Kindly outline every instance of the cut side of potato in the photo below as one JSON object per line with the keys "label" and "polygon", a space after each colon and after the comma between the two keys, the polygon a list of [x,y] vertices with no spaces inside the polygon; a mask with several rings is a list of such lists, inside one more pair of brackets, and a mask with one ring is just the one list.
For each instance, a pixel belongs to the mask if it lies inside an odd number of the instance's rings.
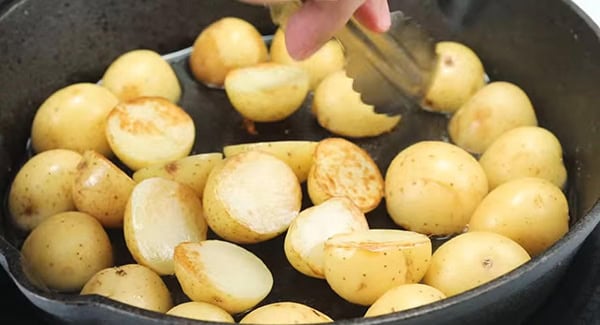
{"label": "cut side of potato", "polygon": [[195,141],[195,128],[193,120],[185,111],[178,106],[164,99],[156,97],[145,97],[121,103],[115,107],[108,117],[106,129],[106,135],[111,148],[117,157],[130,168],[135,171],[142,168],[183,158],[189,154]]}
{"label": "cut side of potato", "polygon": [[315,309],[303,304],[292,302],[278,302],[263,306],[262,306],[252,311],[241,319],[240,324],[312,324],[334,322],[331,318],[323,313]]}
{"label": "cut side of potato", "polygon": [[244,248],[228,242],[217,240],[209,240],[198,243],[182,243],[176,247],[174,256],[176,276],[185,294],[194,301],[210,303],[220,307],[232,314],[242,312],[254,307],[268,295],[273,285],[273,278],[267,266],[256,256]]}
{"label": "cut side of potato", "polygon": [[192,302],[194,301],[180,304],[170,309],[166,314],[169,315],[198,320],[215,322],[230,323],[234,323],[235,321],[231,315],[223,309],[212,304],[201,302]]}
{"label": "cut side of potato", "polygon": [[373,317],[405,310],[418,307],[447,298],[442,292],[435,288],[427,285],[415,283],[416,284],[407,284],[396,287],[389,290],[374,302],[366,312],[365,317]]}

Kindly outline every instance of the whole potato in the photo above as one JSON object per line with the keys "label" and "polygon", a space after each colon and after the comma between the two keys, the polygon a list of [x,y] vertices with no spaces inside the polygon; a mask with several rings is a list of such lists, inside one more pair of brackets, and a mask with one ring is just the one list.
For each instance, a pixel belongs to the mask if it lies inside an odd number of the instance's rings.
{"label": "whole potato", "polygon": [[442,292],[435,288],[427,285],[415,283],[413,284],[406,284],[395,287],[389,290],[380,297],[370,306],[365,315],[365,317],[373,317],[405,310],[418,307],[447,298]]}
{"label": "whole potato", "polygon": [[79,291],[84,285],[96,272],[113,265],[113,255],[111,243],[107,234],[99,222],[93,217],[87,214],[79,212],[64,212],[49,217],[37,226],[27,237],[21,249],[22,256],[33,272],[48,288],[62,292],[68,292]]}
{"label": "whole potato", "polygon": [[312,324],[334,322],[331,318],[323,313],[315,309],[303,304],[292,302],[278,302],[259,307],[249,313],[241,319],[240,324]]}
{"label": "whole potato", "polygon": [[16,227],[24,231],[30,231],[46,218],[57,213],[74,210],[75,206],[72,197],[72,184],[76,176],[77,168],[82,156],[75,151],[60,149],[53,149],[35,155],[21,167],[11,185],[8,201],[9,210],[12,220]]}
{"label": "whole potato", "polygon": [[499,186],[488,194],[474,212],[469,223],[469,231],[488,231],[497,233],[512,239],[526,249],[531,256],[535,256],[543,252],[564,236],[569,230],[569,209],[567,199],[561,190],[555,185],[544,179],[527,177],[509,181]]}
{"label": "whole potato", "polygon": [[462,232],[475,209],[488,192],[488,186],[485,173],[475,158],[462,149],[454,145],[439,141],[423,141],[412,145],[400,152],[390,164],[385,177],[385,186],[387,211],[395,223],[404,228],[413,231],[430,235],[446,235]]}
{"label": "whole potato", "polygon": [[44,102],[38,109],[34,117],[31,133],[31,144],[35,153],[53,149],[68,149],[82,153],[86,150],[94,150],[106,156],[111,156],[112,152],[107,141],[104,131],[107,116],[118,103],[118,99],[107,89],[98,85],[87,83],[80,83],[65,87],[55,92],[49,97]]}
{"label": "whole potato", "polygon": [[194,301],[180,304],[170,309],[166,314],[169,315],[193,319],[205,321],[228,323],[234,323],[233,317],[223,309],[214,305],[202,302],[192,302]]}

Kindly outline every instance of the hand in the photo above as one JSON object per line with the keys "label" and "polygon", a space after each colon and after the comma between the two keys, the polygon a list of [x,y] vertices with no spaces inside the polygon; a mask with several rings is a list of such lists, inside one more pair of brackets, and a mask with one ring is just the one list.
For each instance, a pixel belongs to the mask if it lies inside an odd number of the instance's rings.
{"label": "hand", "polygon": [[[344,26],[349,19],[353,16],[365,26],[376,32],[385,32],[391,25],[389,8],[387,0],[306,0],[301,9],[290,17],[286,29],[286,44],[288,51],[293,58],[298,60],[307,58],[315,52],[324,44],[333,37],[336,32]],[[260,4],[266,4],[286,1],[284,0],[240,0],[247,3]]]}

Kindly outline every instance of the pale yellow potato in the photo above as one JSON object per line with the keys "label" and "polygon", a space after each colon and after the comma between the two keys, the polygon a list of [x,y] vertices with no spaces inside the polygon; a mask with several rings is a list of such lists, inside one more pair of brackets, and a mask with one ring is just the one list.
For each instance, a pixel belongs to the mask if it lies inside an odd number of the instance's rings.
{"label": "pale yellow potato", "polygon": [[94,294],[106,297],[116,301],[140,308],[163,313],[167,312],[173,305],[171,296],[167,287],[160,276],[147,267],[137,264],[129,264],[105,269],[104,269],[95,274],[85,285],[79,294],[84,295],[89,295]]}
{"label": "pale yellow potato", "polygon": [[127,247],[135,260],[140,264],[147,266],[160,275],[174,274],[173,257],[174,249],[181,242],[198,242],[206,239],[208,227],[204,218],[202,204],[196,193],[189,188],[176,182],[160,178],[150,178],[139,183],[135,186],[127,203],[124,216],[124,235]]}
{"label": "pale yellow potato", "polygon": [[175,266],[175,274],[185,294],[194,301],[204,302],[213,304],[233,314],[251,309],[264,299],[272,289],[273,283],[273,278],[267,266],[255,255],[242,247],[225,241],[215,240],[208,240],[198,243],[182,243],[176,247],[174,256]]}
{"label": "pale yellow potato", "polygon": [[483,64],[475,52],[464,44],[448,41],[445,41],[436,43],[436,50],[437,58],[429,86],[424,97],[422,106],[426,109],[437,112],[450,113],[454,113],[474,95],[479,90],[485,85],[485,73]]}
{"label": "pale yellow potato", "polygon": [[72,184],[77,172],[77,168],[82,156],[75,151],[60,149],[52,149],[35,155],[21,167],[12,183],[9,194],[8,203],[9,210],[13,224],[22,231],[30,231],[48,217],[61,212],[72,211],[75,207],[72,197]]}
{"label": "pale yellow potato", "polygon": [[347,196],[362,211],[366,213],[375,209],[382,200],[384,193],[384,180],[377,165],[366,151],[350,141],[340,138],[329,138],[319,142],[315,151],[312,165],[307,181],[308,193],[313,204],[317,205],[332,197]]}
{"label": "pale yellow potato", "polygon": [[308,276],[324,279],[324,244],[327,239],[337,234],[370,229],[365,216],[347,197],[336,197],[302,211],[291,224],[285,236],[284,249],[287,259],[296,270]]}
{"label": "pale yellow potato", "polygon": [[294,302],[278,302],[259,307],[249,313],[240,320],[240,324],[305,324],[328,323],[333,321],[329,316],[313,308],[306,305]]}
{"label": "pale yellow potato", "polygon": [[223,154],[219,153],[204,153],[189,156],[163,164],[163,163],[146,167],[138,170],[132,176],[134,181],[138,183],[148,178],[159,177],[175,181],[188,186],[195,191],[198,196],[202,197],[208,176],[215,166],[222,162],[223,158]]}
{"label": "pale yellow potato", "polygon": [[272,122],[284,120],[299,109],[307,96],[309,88],[309,79],[307,74],[302,68],[274,63],[262,63],[255,65],[236,69],[228,73],[224,83],[225,91],[232,106],[246,119],[258,122]]}
{"label": "pale yellow potato", "polygon": [[536,177],[545,179],[562,188],[566,184],[567,174],[563,159],[563,152],[561,144],[554,134],[547,130],[540,127],[528,126],[509,130],[498,137],[487,149],[480,158],[479,161],[486,173],[490,188],[493,189],[505,182],[522,177]]}
{"label": "pale yellow potato", "polygon": [[127,101],[142,97],[160,97],[174,103],[179,101],[181,94],[181,87],[178,79],[173,69],[168,62],[157,53],[150,50],[133,50],[121,55],[112,62],[104,74],[101,83],[105,87],[111,91],[122,101]]}
{"label": "pale yellow potato", "polygon": [[259,31],[251,24],[243,19],[232,17],[224,17],[206,27],[198,36],[194,42],[192,52],[189,59],[189,64],[194,77],[199,81],[211,87],[222,87],[228,73],[232,70],[243,67],[254,65],[268,60],[268,50]]}
{"label": "pale yellow potato", "polygon": [[347,76],[344,70],[340,70],[331,74],[322,81],[316,89],[313,98],[312,107],[312,111],[321,126],[334,134],[356,138],[377,136],[388,132],[398,125],[401,119],[401,115],[391,116],[376,113],[373,106],[365,104],[358,93],[352,87],[353,80]]}
{"label": "pale yellow potato", "polygon": [[287,50],[284,30],[280,28],[276,32],[273,37],[271,44],[270,51],[271,60],[278,63],[297,66],[303,69],[308,73],[310,80],[310,89],[313,90],[329,75],[344,68],[346,62],[343,48],[337,40],[333,39],[327,42],[311,56],[306,59],[299,61],[292,58],[289,54]]}
{"label": "pale yellow potato", "polygon": [[195,140],[195,128],[193,119],[180,107],[162,98],[156,97],[145,97],[121,103],[115,107],[109,115],[105,132],[110,146],[117,157],[128,167],[134,171],[157,164],[165,163],[185,157],[190,153]]}
{"label": "pale yellow potato", "polygon": [[486,85],[474,94],[452,117],[448,125],[448,129],[451,140],[459,146],[472,153],[483,153],[491,143],[503,133],[511,129],[522,126],[537,126],[536,114],[528,96],[520,87],[508,82],[497,81]]}
{"label": "pale yellow potato", "polygon": [[79,212],[64,212],[52,216],[48,218],[34,229],[27,237],[21,249],[22,256],[35,275],[50,289],[62,292],[78,292],[84,285],[96,272],[113,265],[113,256],[111,243],[107,234],[100,223],[93,217],[87,214]]}
{"label": "pale yellow potato", "polygon": [[194,301],[180,304],[170,309],[166,314],[169,315],[205,321],[228,323],[234,323],[235,321],[231,315],[221,308],[211,304],[202,302],[192,302]]}
{"label": "pale yellow potato", "polygon": [[298,178],[299,182],[304,182],[307,178],[312,165],[313,157],[318,142],[314,141],[279,141],[261,142],[229,145],[224,147],[223,151],[226,158],[239,153],[255,150],[260,150],[271,154],[285,162],[295,173]]}
{"label": "pale yellow potato", "polygon": [[490,231],[506,236],[521,245],[532,256],[539,255],[559,240],[569,231],[569,209],[567,199],[562,191],[555,185],[545,179],[525,177],[506,182],[489,193],[474,212],[469,223],[469,231]]}
{"label": "pale yellow potato", "polygon": [[376,300],[369,308],[365,314],[365,317],[373,317],[410,309],[418,307],[432,303],[447,298],[442,292],[435,288],[427,285],[415,283],[413,284],[406,284],[395,287],[389,290]]}
{"label": "pale yellow potato", "polygon": [[434,253],[432,257],[432,262],[424,278],[423,283],[434,287],[442,292],[448,297],[456,295],[484,284],[497,278],[517,268],[530,260],[530,256],[519,244],[508,238],[492,232],[467,232],[453,238],[441,245]]}
{"label": "pale yellow potato", "polygon": [[386,173],[385,186],[387,211],[394,222],[405,229],[429,235],[447,235],[462,232],[475,209],[488,192],[488,186],[485,173],[475,158],[464,150],[454,145],[440,141],[423,141],[412,145],[402,151],[393,159]]}
{"label": "pale yellow potato", "polygon": [[98,85],[87,83],[80,83],[65,87],[55,92],[43,102],[36,112],[32,125],[31,136],[31,144],[35,153],[53,149],[68,149],[82,153],[86,150],[94,150],[106,156],[111,156],[112,152],[107,141],[104,131],[108,114],[118,103],[117,97],[105,88]]}
{"label": "pale yellow potato", "polygon": [[91,215],[98,219],[103,226],[111,228],[121,228],[123,225],[123,219],[126,205],[135,184],[133,180],[124,172],[105,157],[94,151],[88,150],[83,153],[82,159],[77,168],[77,172],[72,185],[72,193],[73,201],[77,210]]}
{"label": "pale yellow potato", "polygon": [[286,231],[292,221],[298,214],[301,208],[302,194],[298,179],[292,170],[286,163],[272,155],[261,151],[250,151],[232,156],[226,159],[224,163],[214,168],[208,178],[203,197],[203,202],[206,219],[211,229],[218,235],[226,240],[238,243],[257,243],[271,239]]}

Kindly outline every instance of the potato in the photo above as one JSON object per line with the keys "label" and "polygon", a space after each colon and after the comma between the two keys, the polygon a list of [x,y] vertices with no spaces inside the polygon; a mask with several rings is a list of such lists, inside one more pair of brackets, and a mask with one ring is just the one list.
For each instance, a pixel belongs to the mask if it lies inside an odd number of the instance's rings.
{"label": "potato", "polygon": [[489,282],[515,269],[530,260],[530,256],[520,245],[508,238],[501,235],[489,232],[468,232],[457,236],[442,244],[433,254],[431,264],[424,278],[423,283],[434,287],[441,291],[448,297],[458,294]]}
{"label": "potato", "polygon": [[195,128],[193,120],[185,111],[178,106],[164,99],[157,97],[145,97],[121,103],[115,107],[109,115],[106,130],[106,135],[110,146],[117,157],[128,167],[135,171],[142,168],[158,164],[165,163],[185,157],[190,153],[195,140]]}
{"label": "potato", "polygon": [[505,236],[520,244],[532,256],[539,255],[560,239],[569,231],[569,209],[567,199],[561,190],[547,180],[527,177],[514,180],[504,183],[488,194],[474,212],[469,223],[469,231],[491,231]]}
{"label": "potato", "polygon": [[282,161],[274,156],[261,151],[250,151],[235,155],[225,160],[224,164],[215,167],[209,176],[205,189],[203,198],[204,210],[208,224],[215,233],[226,240],[238,243],[256,243],[271,239],[286,231],[292,221],[300,212],[302,196],[300,185],[296,176],[290,167]]}
{"label": "potato", "polygon": [[469,152],[479,154],[484,152],[490,144],[506,131],[521,126],[537,126],[537,119],[533,107],[526,93],[519,87],[511,83],[498,81],[486,85],[473,95],[452,117],[448,125],[449,134],[452,141]]}
{"label": "potato", "polygon": [[254,65],[268,60],[268,50],[259,31],[253,25],[242,19],[231,17],[225,17],[211,24],[200,33],[194,42],[189,63],[192,73],[197,80],[209,86],[216,87],[222,87],[228,73],[232,70],[243,67]]}
{"label": "potato", "polygon": [[228,323],[234,323],[234,319],[231,315],[221,308],[211,304],[200,302],[186,302],[178,305],[170,309],[166,314],[169,315],[205,321]]}
{"label": "potato", "polygon": [[307,181],[308,193],[313,204],[317,205],[332,197],[341,196],[347,196],[362,211],[366,213],[372,211],[379,205],[384,193],[383,178],[378,167],[366,151],[351,142],[341,138],[329,138],[319,142],[314,154],[313,163]]}
{"label": "potato", "polygon": [[133,50],[121,55],[111,63],[105,72],[101,82],[103,86],[107,88],[111,91],[122,101],[127,101],[143,97],[160,97],[174,103],[179,101],[181,94],[181,87],[178,79],[170,64],[157,53],[150,50]]}
{"label": "potato", "polygon": [[31,136],[31,144],[35,153],[53,149],[68,149],[82,153],[86,150],[94,150],[108,157],[112,154],[104,132],[107,117],[110,112],[118,103],[118,98],[105,88],[94,84],[86,83],[80,83],[65,87],[55,92],[43,102],[36,112],[32,125]]}
{"label": "potato", "polygon": [[133,180],[138,183],[148,178],[159,177],[175,181],[188,186],[195,191],[198,196],[202,197],[203,191],[209,174],[216,165],[222,162],[223,158],[223,154],[219,153],[204,153],[186,157],[163,164],[163,163],[146,167],[136,171],[133,175]]}
{"label": "potato", "polygon": [[190,241],[198,242],[206,239],[208,226],[204,218],[201,201],[193,191],[187,187],[176,182],[160,178],[151,178],[141,182],[135,186],[125,209],[124,222],[124,235],[127,246],[132,255],[137,262],[150,268],[160,275],[174,274],[173,261],[173,252],[178,243]]}
{"label": "potato", "polygon": [[72,187],[72,193],[73,201],[77,210],[91,215],[98,219],[103,226],[111,228],[119,228],[123,226],[123,219],[126,205],[135,184],[132,179],[109,160],[100,154],[94,151],[85,151],[77,168],[77,172]]}
{"label": "potato", "polygon": [[514,179],[525,177],[537,177],[545,179],[562,188],[566,182],[567,174],[563,159],[563,152],[559,140],[548,130],[538,127],[518,127],[502,134],[488,147],[479,160],[488,178],[490,189],[494,189],[501,184]]}
{"label": "potato", "polygon": [[22,256],[35,275],[50,289],[62,292],[68,292],[79,291],[84,285],[96,272],[113,265],[112,246],[107,234],[98,221],[90,215],[79,212],[64,212],[52,216],[43,221],[28,235],[21,249]]}
{"label": "potato", "polygon": [[309,86],[309,78],[302,68],[274,63],[262,63],[262,64],[236,69],[227,74],[224,84],[227,96],[233,107],[246,119],[258,122],[271,122],[280,121],[290,116],[300,108],[308,94]]}
{"label": "potato", "polygon": [[352,87],[353,80],[345,75],[345,71],[341,70],[331,74],[322,81],[318,86],[314,94],[312,105],[312,112],[316,117],[319,124],[324,128],[335,134],[354,138],[378,136],[390,131],[397,126],[401,119],[401,115],[391,116],[375,113],[374,106],[365,104],[359,95]]}
{"label": "potato", "polygon": [[169,290],[161,278],[149,268],[138,264],[128,264],[126,265],[104,269],[95,274],[85,285],[81,291],[80,295],[89,295],[94,294],[106,297],[132,306],[162,313],[167,312],[173,305]]}
{"label": "potato", "polygon": [[389,290],[380,297],[370,306],[365,315],[365,317],[374,317],[418,307],[441,300],[446,298],[442,292],[435,288],[427,285],[414,283],[416,284],[410,284],[400,285]]}
{"label": "potato", "polygon": [[312,324],[334,322],[331,318],[323,313],[315,309],[303,304],[292,302],[278,302],[259,307],[249,313],[241,319],[240,324]]}
{"label": "potato", "polygon": [[271,154],[285,162],[295,173],[298,178],[299,182],[303,182],[307,179],[312,163],[313,155],[318,142],[314,141],[271,141],[269,142],[262,142],[239,144],[225,146],[223,150],[225,157],[230,157],[236,154],[253,150],[260,150]]}
{"label": "potato", "polygon": [[81,159],[81,155],[75,151],[60,149],[53,149],[37,154],[30,159],[21,167],[12,183],[9,194],[8,205],[12,221],[17,228],[24,231],[30,231],[49,216],[62,212],[74,210],[75,206],[72,197],[72,184],[76,174],[77,167]]}
{"label": "potato", "polygon": [[324,279],[324,244],[326,240],[336,234],[345,233],[361,230],[368,230],[369,226],[364,214],[347,197],[332,198],[319,205],[309,208],[301,212],[294,220],[291,224],[286,234],[284,244],[284,248],[287,259],[295,269],[304,274],[312,277]]}
{"label": "potato", "polygon": [[301,68],[308,73],[310,80],[310,89],[313,90],[329,75],[344,68],[345,64],[345,60],[344,51],[340,43],[334,39],[328,41],[310,57],[301,61],[294,60],[289,54],[287,50],[284,30],[280,28],[275,33],[271,43],[270,52],[271,60],[278,63],[297,66]]}
{"label": "potato", "polygon": [[438,42],[435,49],[437,56],[435,67],[427,90],[422,105],[425,109],[437,112],[450,113],[454,113],[463,105],[479,90],[485,85],[485,73],[483,65],[476,53],[466,45],[455,42],[446,41],[444,42]]}
{"label": "potato", "polygon": [[254,307],[268,295],[273,285],[273,278],[269,270],[263,262],[252,253],[241,247],[228,242],[217,240],[209,240],[198,243],[182,243],[176,247],[174,256],[175,266],[175,274],[185,294],[194,301],[210,303],[218,306],[230,313],[239,313]]}
{"label": "potato", "polygon": [[488,187],[485,173],[475,158],[462,149],[454,145],[439,141],[423,141],[412,145],[402,151],[393,159],[386,173],[385,186],[387,211],[395,223],[404,228],[413,231],[430,235],[446,235],[462,232],[469,220],[474,210],[488,192]]}

